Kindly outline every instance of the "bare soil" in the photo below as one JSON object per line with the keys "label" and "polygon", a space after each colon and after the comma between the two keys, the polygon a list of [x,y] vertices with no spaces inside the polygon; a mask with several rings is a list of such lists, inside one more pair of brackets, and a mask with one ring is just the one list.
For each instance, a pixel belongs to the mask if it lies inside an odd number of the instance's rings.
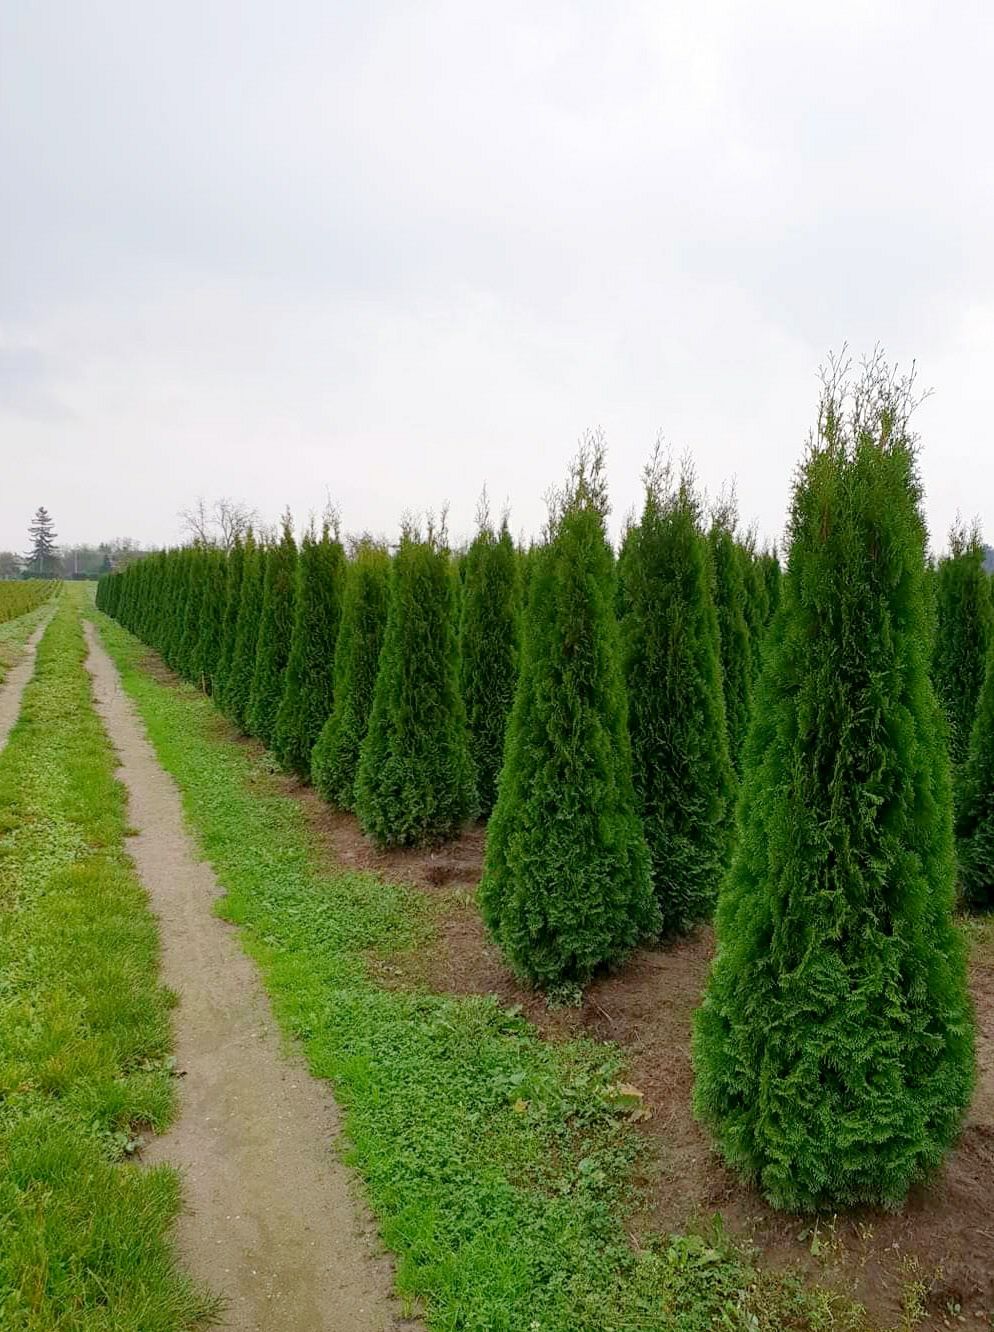
{"label": "bare soil", "polygon": [[49,622],[46,618],[32,633],[0,686],[0,751],[2,751],[20,715],[23,693],[33,674],[37,647]]}
{"label": "bare soil", "polygon": [[88,626],[89,659],[96,705],[122,762],[119,775],[128,792],[129,822],[138,831],[127,843],[159,921],[162,944],[162,980],[180,997],[175,1016],[177,1071],[183,1078],[180,1116],[172,1130],[143,1147],[144,1162],[166,1161],[182,1169],[187,1210],[177,1226],[180,1257],[189,1271],[227,1298],[226,1327],[251,1332],[383,1332],[403,1326],[391,1296],[392,1266],[375,1248],[375,1227],[353,1194],[349,1174],[333,1152],[340,1126],[329,1087],[311,1077],[299,1052],[286,1051],[251,962],[241,949],[235,929],[213,915],[212,904],[221,891],[209,866],[199,860],[185,828],[179,795],[170,777],[161,769],[111,661]]}
{"label": "bare soil", "polygon": [[433,945],[386,959],[369,958],[384,986],[422,986],[434,992],[496,995],[503,1004],[519,1006],[550,1039],[581,1035],[617,1043],[628,1055],[631,1081],[642,1091],[651,1117],[638,1127],[649,1138],[657,1168],[646,1182],[646,1207],[639,1225],[657,1231],[676,1231],[705,1222],[719,1212],[727,1229],[750,1239],[769,1263],[799,1265],[822,1283],[835,1285],[858,1298],[885,1327],[900,1319],[904,1294],[910,1280],[923,1282],[929,1315],[926,1327],[962,1326],[950,1311],[958,1306],[970,1326],[985,1326],[994,1305],[994,957],[990,948],[976,949],[969,978],[978,1022],[978,1079],[976,1093],[961,1138],[937,1178],[915,1190],[900,1212],[871,1210],[818,1219],[777,1213],[723,1165],[691,1112],[690,1020],[702,993],[713,951],[713,935],[708,927],[667,948],[640,951],[624,969],[589,986],[580,1008],[549,1010],[541,996],[520,986],[485,935],[476,904],[485,835],[482,825],[467,829],[458,840],[432,852],[378,851],[364,838],[353,816],[328,808],[309,788],[287,781],[306,810],[319,839],[339,865],[365,869],[408,884],[435,900],[439,935]]}

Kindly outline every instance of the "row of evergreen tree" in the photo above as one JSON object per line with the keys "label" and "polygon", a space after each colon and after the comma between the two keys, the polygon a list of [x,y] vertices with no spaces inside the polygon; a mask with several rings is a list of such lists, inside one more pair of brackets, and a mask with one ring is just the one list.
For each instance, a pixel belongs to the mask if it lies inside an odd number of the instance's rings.
{"label": "row of evergreen tree", "polygon": [[[526,595],[544,555],[544,545],[526,551],[513,544],[506,520],[495,526],[484,504],[475,538],[467,551],[451,555],[442,532],[405,527],[395,554],[370,538],[354,542],[349,557],[332,525],[305,532],[298,550],[288,516],[277,539],[259,540],[250,532],[228,552],[202,544],[160,552],[99,583],[97,604],[158,649],[171,668],[206,691],[237,727],[268,745],[283,768],[308,778],[331,803],[356,812],[365,831],[381,845],[429,845],[452,835],[474,815],[489,816],[497,799],[508,721],[519,680]],[[659,670],[668,680],[665,725],[686,726],[688,742],[715,759],[718,772],[738,759],[763,636],[775,603],[780,573],[775,553],[756,553],[753,541],[738,539],[730,508],[723,504],[706,533],[702,506],[688,477],[676,493],[656,462],[647,485],[664,526],[682,519],[686,529],[678,557],[691,563],[690,587],[664,569],[658,599],[685,597],[709,643],[706,687],[686,672]],[[685,773],[670,796],[671,816],[652,814],[661,827],[653,842],[661,889],[663,929],[678,930],[704,914],[719,860],[692,852],[696,840],[728,844],[733,776],[705,796],[702,764],[685,762],[683,740],[674,734],[668,749]],[[606,501],[595,511],[603,556],[601,618],[589,627],[598,653],[605,624],[618,620],[621,593],[604,524]],[[663,696],[645,692],[641,716],[648,755]],[[604,452],[594,444],[582,452],[571,486],[588,467],[601,474]],[[675,609],[670,642],[653,644],[652,652],[680,651]],[[639,788],[654,803],[661,778],[647,773]],[[712,840],[706,826],[716,801],[721,807],[720,830]],[[639,526],[633,524],[625,541],[636,551]],[[705,726],[689,722],[704,707]],[[580,486],[570,503],[584,504]],[[668,823],[689,826],[673,835]]]}
{"label": "row of evergreen tree", "polygon": [[827,383],[816,435],[794,485],[786,572],[737,538],[730,514],[718,513],[708,528],[690,473],[674,476],[658,456],[646,471],[644,505],[615,558],[607,536],[603,448],[588,443],[552,502],[545,538],[525,554],[484,517],[470,551],[454,562],[442,533],[405,528],[395,555],[366,540],[346,559],[335,532],[306,533],[298,555],[288,521],[278,543],[247,540],[228,556],[198,548],[160,553],[101,584],[98,603],[214,696],[227,714],[338,805],[354,809],[365,831],[382,844],[426,844],[452,834],[475,813],[490,814],[480,903],[488,926],[519,976],[555,994],[574,991],[644,941],[684,930],[716,909],[717,957],[695,1028],[696,1107],[729,1157],[785,1207],[896,1201],[940,1159],[956,1132],[973,1083],[973,1034],[962,945],[953,918],[957,876],[953,816],[953,771],[965,886],[973,901],[989,900],[994,879],[994,658],[978,674],[957,666],[935,687],[964,625],[965,550],[929,572],[914,441],[907,426],[909,392],[874,363],[851,399],[844,385]]}

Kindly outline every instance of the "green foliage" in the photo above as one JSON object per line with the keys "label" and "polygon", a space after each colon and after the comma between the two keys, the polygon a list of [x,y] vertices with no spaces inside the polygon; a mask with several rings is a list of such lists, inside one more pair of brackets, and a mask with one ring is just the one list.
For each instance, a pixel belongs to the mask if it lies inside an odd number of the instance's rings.
{"label": "green foliage", "polygon": [[634,782],[651,859],[652,875],[664,933],[680,933],[711,913],[728,856],[733,821],[735,781],[729,757],[719,656],[719,636],[711,586],[707,544],[701,529],[701,511],[691,477],[685,475],[675,488],[657,456],[646,472],[646,496],[641,521],[626,533],[619,563],[621,631]]}
{"label": "green foliage", "polygon": [[730,757],[736,773],[741,773],[742,749],[748,724],[753,668],[750,635],[745,613],[746,590],[741,561],[734,533],[734,515],[723,507],[715,514],[709,534],[714,595],[718,621],[724,698]]}
{"label": "green foliage", "polygon": [[232,658],[227,678],[219,698],[220,706],[231,721],[247,732],[249,728],[248,714],[262,611],[266,567],[269,557],[269,549],[256,543],[250,531],[246,536],[243,558],[243,568]]}
{"label": "green foliage", "polygon": [[497,784],[502,762],[507,721],[513,701],[518,667],[520,604],[519,561],[505,520],[497,533],[484,512],[477,534],[462,562],[464,585],[462,599],[460,646],[460,679],[469,732],[470,753],[473,759],[481,816],[488,817],[496,801]]}
{"label": "green foliage", "polygon": [[77,607],[87,594],[76,584],[63,599],[38,649],[35,676],[24,693],[21,719],[0,758],[0,802],[5,832],[0,867],[0,1283],[0,1326],[34,1332],[183,1332],[217,1311],[217,1303],[195,1288],[175,1264],[170,1233],[182,1206],[179,1176],[166,1164],[138,1169],[129,1158],[138,1124],[158,1131],[169,1124],[175,1105],[169,1013],[172,998],[158,982],[158,932],[132,861],[125,849],[125,796],[115,772],[118,761],[94,709]]}
{"label": "green foliage", "polygon": [[60,585],[52,580],[29,579],[18,581],[0,581],[0,624],[30,612],[50,598]]}
{"label": "green foliage", "polygon": [[297,553],[289,514],[284,514],[280,541],[269,549],[265,565],[265,574],[254,669],[246,717],[248,731],[271,749],[274,740],[277,714],[283,693],[284,677],[289,656],[294,623],[297,569]]}
{"label": "green foliage", "polygon": [[741,567],[744,594],[743,613],[749,636],[749,689],[750,695],[760,669],[763,645],[769,620],[769,604],[765,570],[755,549],[754,537],[750,532],[745,540],[738,543],[736,548]]}
{"label": "green foliage", "polygon": [[[180,665],[185,636],[187,611],[192,593],[193,560],[194,554],[192,547],[186,547],[176,552],[169,596],[169,609],[160,648],[165,661],[174,670],[182,674]],[[129,623],[132,617],[128,614],[123,622]]]}
{"label": "green foliage", "polygon": [[188,552],[189,569],[186,598],[182,611],[182,630],[176,650],[175,668],[186,680],[200,685],[198,654],[205,604],[205,594],[208,580],[206,574],[210,551],[194,545]]}
{"label": "green foliage", "polygon": [[778,608],[780,597],[781,567],[775,546],[771,551],[765,551],[760,554],[759,560],[763,573],[766,590],[767,619],[766,626],[768,628]]}
{"label": "green foliage", "polygon": [[221,549],[209,548],[203,552],[199,576],[203,583],[199,636],[193,655],[191,679],[207,693],[212,693],[215,687],[214,675],[222,650],[227,584],[227,557]]}
{"label": "green foliage", "polygon": [[[234,659],[241,594],[241,587],[245,561],[245,544],[239,536],[235,541],[227,558],[223,618],[220,650],[214,674],[213,694],[220,704],[227,687]],[[251,529],[247,536],[251,539]]]}
{"label": "green foliage", "polygon": [[602,448],[597,441],[581,450],[553,520],[549,544],[533,555],[521,670],[510,722],[497,802],[487,833],[486,859],[480,897],[486,923],[517,974],[539,987],[564,994],[587,983],[599,968],[621,963],[641,939],[658,931],[660,922],[650,879],[649,856],[641,826],[633,784],[618,631],[612,555],[606,539]]}
{"label": "green foliage", "polygon": [[477,803],[464,709],[458,686],[458,647],[454,615],[455,576],[447,550],[430,531],[426,541],[406,530],[392,564],[388,613],[368,731],[362,746],[356,780],[356,812],[364,831],[381,846],[430,845],[455,834],[476,811]]}
{"label": "green foliage", "polygon": [[312,783],[325,799],[344,809],[354,808],[356,775],[361,747],[368,729],[387,614],[391,560],[385,549],[366,539],[358,547],[346,573],[341,622],[335,655],[333,708],[320,733],[311,755]]}
{"label": "green foliage", "polygon": [[340,542],[325,525],[319,539],[310,530],[304,534],[299,557],[294,625],[283,693],[276,719],[273,750],[282,767],[305,777],[310,775],[312,751],[323,726],[332,711],[335,649],[341,618],[342,585],[345,573],[345,556]]}
{"label": "green foliage", "polygon": [[874,360],[851,400],[843,383],[828,381],[817,435],[800,473],[792,504],[788,566],[762,672],[747,748],[739,843],[717,910],[717,956],[694,1030],[695,1111],[711,1126],[728,1161],[751,1176],[775,1205],[791,1209],[900,1203],[911,1185],[936,1167],[958,1131],[973,1086],[973,1028],[966,988],[964,949],[953,918],[954,866],[949,769],[940,714],[928,673],[931,622],[924,563],[925,536],[913,442],[907,427],[910,391]]}
{"label": "green foliage", "polygon": [[984,568],[984,549],[978,528],[954,525],[950,533],[950,554],[939,562],[936,577],[936,629],[932,664],[933,680],[947,720],[954,775],[966,759],[994,625],[990,579]]}
{"label": "green foliage", "polygon": [[255,953],[285,1032],[302,1042],[313,1074],[332,1081],[351,1151],[385,1243],[398,1254],[397,1286],[403,1302],[426,1308],[432,1328],[491,1332],[693,1332],[741,1328],[756,1332],[850,1332],[863,1322],[837,1297],[755,1264],[720,1235],[629,1239],[633,1160],[641,1141],[617,1103],[618,1056],[597,1042],[544,1041],[529,1023],[487,997],[455,997],[380,988],[364,959],[425,945],[425,899],[377,876],[332,870],[317,853],[301,805],[276,787],[260,758],[218,735],[207,700],[165,687],[139,669],[141,647],[106,621],[101,630],[163,763],[178,784],[191,825],[226,891],[224,915],[247,928],[241,937]]}
{"label": "green foliage", "polygon": [[957,831],[961,886],[965,900],[973,907],[986,910],[994,909],[994,636],[992,636],[984,682],[979,698],[967,760],[963,773],[957,823]]}

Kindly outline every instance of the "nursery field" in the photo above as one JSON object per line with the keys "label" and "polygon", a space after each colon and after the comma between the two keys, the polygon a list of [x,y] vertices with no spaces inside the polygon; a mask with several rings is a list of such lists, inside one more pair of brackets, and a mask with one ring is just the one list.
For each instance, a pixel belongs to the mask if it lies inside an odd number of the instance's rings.
{"label": "nursery field", "polygon": [[524,549],[481,503],[474,540],[455,550],[436,520],[406,521],[397,542],[342,538],[335,523],[258,532],[156,552],[99,581],[43,595],[0,628],[11,666],[0,697],[0,919],[0,1327],[31,1329],[423,1329],[427,1332],[820,1332],[994,1326],[994,601],[979,531],[957,524],[939,559],[927,548],[908,386],[872,360],[857,385],[827,380],[815,438],[797,472],[783,551],[759,547],[728,503],[706,506],[688,465],[676,472],[657,451],[645,470],[644,508],[611,543],[601,440],[584,441],[539,539]]}

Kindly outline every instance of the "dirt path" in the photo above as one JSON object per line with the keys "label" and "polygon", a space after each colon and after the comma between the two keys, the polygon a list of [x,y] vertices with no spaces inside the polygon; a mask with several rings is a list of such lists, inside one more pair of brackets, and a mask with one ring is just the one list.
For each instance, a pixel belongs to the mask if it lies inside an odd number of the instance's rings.
{"label": "dirt path", "polygon": [[10,670],[0,687],[0,752],[4,748],[20,714],[23,693],[33,674],[37,647],[49,622],[47,617],[34,630],[25,644],[24,654]]}
{"label": "dirt path", "polygon": [[251,960],[242,952],[235,931],[212,914],[212,901],[221,892],[209,866],[199,860],[184,826],[179,795],[170,777],[161,769],[111,661],[87,623],[88,656],[97,709],[121,758],[120,778],[128,790],[130,823],[140,831],[127,844],[160,922],[163,981],[181,997],[175,1018],[178,1069],[184,1074],[180,1118],[172,1130],[145,1149],[144,1160],[167,1160],[183,1170],[188,1211],[179,1224],[179,1246],[186,1268],[229,1300],[226,1326],[244,1332],[380,1332],[402,1326],[390,1294],[392,1275],[389,1260],[374,1255],[371,1223],[351,1195],[348,1173],[331,1151],[338,1130],[336,1108],[326,1088],[310,1076],[300,1055],[287,1057]]}

